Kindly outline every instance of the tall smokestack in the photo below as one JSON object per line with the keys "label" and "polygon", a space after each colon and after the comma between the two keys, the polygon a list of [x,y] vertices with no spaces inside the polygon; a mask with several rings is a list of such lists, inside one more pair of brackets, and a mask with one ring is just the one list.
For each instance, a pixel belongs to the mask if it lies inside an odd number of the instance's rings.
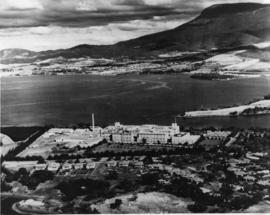
{"label": "tall smokestack", "polygon": [[92,112],[92,129],[94,132],[95,127],[94,114]]}

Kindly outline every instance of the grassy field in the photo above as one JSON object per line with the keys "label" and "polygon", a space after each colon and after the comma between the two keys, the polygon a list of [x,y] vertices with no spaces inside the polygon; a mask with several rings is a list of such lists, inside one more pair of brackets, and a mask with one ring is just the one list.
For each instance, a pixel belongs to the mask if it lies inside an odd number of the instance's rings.
{"label": "grassy field", "polygon": [[169,150],[173,150],[178,146],[160,145],[150,145],[132,144],[114,143],[104,143],[100,145],[98,145],[95,147],[93,147],[93,152],[97,153],[98,152],[102,152],[111,151],[117,153],[126,152],[133,151],[131,152],[140,151],[153,151],[151,150],[159,151],[164,149]]}

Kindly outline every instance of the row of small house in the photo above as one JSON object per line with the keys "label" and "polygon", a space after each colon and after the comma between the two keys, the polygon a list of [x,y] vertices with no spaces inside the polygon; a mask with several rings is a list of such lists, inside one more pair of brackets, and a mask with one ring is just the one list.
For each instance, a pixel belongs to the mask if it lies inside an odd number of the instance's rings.
{"label": "row of small house", "polygon": [[25,168],[29,171],[42,170],[46,170],[50,171],[55,172],[62,170],[85,169],[95,169],[98,165],[103,164],[107,166],[108,168],[119,167],[133,167],[142,168],[146,166],[151,169],[162,170],[168,171],[170,174],[174,173],[178,174],[189,175],[190,170],[181,170],[178,168],[176,168],[171,165],[167,165],[156,162],[149,164],[146,165],[142,160],[121,160],[119,161],[113,160],[109,161],[105,161],[93,162],[95,161],[87,162],[81,162],[75,163],[77,162],[68,163],[70,162],[61,163],[54,161],[50,161],[46,163],[37,163],[37,161],[23,161],[19,162],[7,161],[3,163],[4,167],[11,170],[16,171],[20,168]]}
{"label": "row of small house", "polygon": [[101,164],[102,163],[106,165],[108,167],[126,167],[130,166],[137,167],[143,167],[144,163],[141,161],[132,161],[124,160],[122,161],[114,161],[100,162],[80,163],[64,163],[62,164],[57,162],[53,162],[46,164],[47,163],[39,164],[35,164],[34,168],[32,169],[37,170],[45,170],[45,169],[49,171],[56,172],[60,170],[69,170],[76,169],[74,170],[81,169],[95,169],[97,165]]}
{"label": "row of small house", "polygon": [[[109,158],[105,157],[98,161],[96,161],[93,159],[89,158],[85,159],[73,160],[67,160],[67,161],[63,163],[55,161],[47,161],[44,163],[38,163],[38,161],[4,161],[2,164],[3,167],[12,171],[17,171],[21,168],[25,168],[27,171],[38,170],[43,170],[56,171],[62,169],[68,170],[71,169],[79,169],[83,168],[88,169],[94,169],[97,165],[102,164],[106,165],[108,167],[126,167],[130,166],[137,167],[143,167],[144,163],[143,160],[147,157],[145,156],[135,156],[131,161],[131,157],[127,156],[128,157],[119,157],[120,160],[114,160],[116,159],[109,160]],[[160,159],[158,157],[154,157],[152,158],[153,162],[160,162]]]}

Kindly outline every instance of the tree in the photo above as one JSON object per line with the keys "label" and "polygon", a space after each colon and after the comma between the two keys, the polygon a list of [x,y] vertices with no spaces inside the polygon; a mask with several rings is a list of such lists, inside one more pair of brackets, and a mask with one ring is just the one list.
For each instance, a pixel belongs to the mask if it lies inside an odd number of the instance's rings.
{"label": "tree", "polygon": [[232,112],[230,112],[230,116],[237,116],[238,112],[236,111]]}
{"label": "tree", "polygon": [[120,182],[117,186],[117,188],[125,190],[125,192],[128,192],[133,190],[134,189],[134,185],[136,185],[131,181],[127,179],[125,179],[121,181]]}
{"label": "tree", "polygon": [[148,155],[149,156],[146,156],[143,161],[143,162],[147,164],[152,164],[153,162],[153,161],[152,157]]}
{"label": "tree", "polygon": [[156,184],[159,178],[158,174],[156,173],[147,173],[141,176],[141,183],[144,185],[152,185]]}
{"label": "tree", "polygon": [[39,184],[44,182],[48,180],[52,180],[54,178],[54,174],[51,172],[47,170],[36,170],[30,177],[29,174],[24,174],[20,175],[19,182],[31,189],[35,189]]}
{"label": "tree", "polygon": [[187,206],[188,210],[192,211],[190,212],[199,213],[204,212],[207,208],[208,207],[204,205],[196,202],[195,204],[189,205],[188,204],[188,208]]}
{"label": "tree", "polygon": [[115,202],[110,204],[110,208],[112,209],[116,209],[117,207],[117,210],[122,203],[122,200],[120,199],[115,199]]}
{"label": "tree", "polygon": [[65,196],[64,195],[64,200],[71,200],[75,198],[76,196],[80,196],[87,195],[85,199],[87,201],[92,200],[90,199],[97,198],[103,196],[107,196],[110,184],[107,182],[102,180],[82,179],[83,178],[69,181],[64,181],[59,184],[58,183],[57,189],[61,189],[60,190]]}
{"label": "tree", "polygon": [[115,171],[110,171],[108,175],[107,174],[106,179],[110,180],[114,180],[118,178],[118,173]]}
{"label": "tree", "polygon": [[230,197],[233,193],[233,188],[230,184],[226,183],[223,183],[221,189],[220,188],[220,193],[222,194],[225,199],[229,199]]}
{"label": "tree", "polygon": [[26,169],[27,168],[20,168],[18,171],[19,174],[22,175],[28,175],[28,173]]}
{"label": "tree", "polygon": [[35,170],[31,176],[33,178],[37,178],[40,182],[44,182],[48,180],[52,180],[54,177],[54,176],[53,172],[46,170],[37,170],[36,172]]}
{"label": "tree", "polygon": [[42,164],[46,163],[43,157],[39,157],[41,158],[38,158],[38,164]]}
{"label": "tree", "polygon": [[4,181],[2,181],[1,184],[1,192],[5,192],[10,191],[12,187],[9,185]]}

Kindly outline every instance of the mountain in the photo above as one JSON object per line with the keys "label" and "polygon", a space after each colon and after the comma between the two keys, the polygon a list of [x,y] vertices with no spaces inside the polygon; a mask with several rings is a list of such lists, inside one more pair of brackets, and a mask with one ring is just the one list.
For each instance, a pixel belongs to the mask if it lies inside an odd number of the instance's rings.
{"label": "mountain", "polygon": [[148,51],[173,50],[201,50],[220,49],[251,45],[251,44],[258,43],[263,41],[270,40],[270,5],[253,3],[239,3],[235,4],[222,4],[214,5],[204,10],[198,17],[191,21],[174,29],[154,34],[131,40],[118,43],[117,45],[138,48],[142,48]]}
{"label": "mountain", "polygon": [[16,49],[15,51],[0,50],[0,57],[3,63],[18,62],[30,62],[34,59],[43,59],[53,58],[61,56],[67,58],[82,57],[86,56],[95,57],[119,57],[123,56],[136,57],[140,57],[156,55],[170,51],[200,51],[218,49],[231,49],[243,46],[249,46],[256,43],[260,43],[266,41],[270,41],[270,4],[248,3],[238,3],[234,4],[217,4],[209,7],[202,11],[200,15],[193,20],[174,29],[153,34],[130,40],[117,43],[113,45],[105,45],[101,46],[84,44],[69,49],[37,52]]}

